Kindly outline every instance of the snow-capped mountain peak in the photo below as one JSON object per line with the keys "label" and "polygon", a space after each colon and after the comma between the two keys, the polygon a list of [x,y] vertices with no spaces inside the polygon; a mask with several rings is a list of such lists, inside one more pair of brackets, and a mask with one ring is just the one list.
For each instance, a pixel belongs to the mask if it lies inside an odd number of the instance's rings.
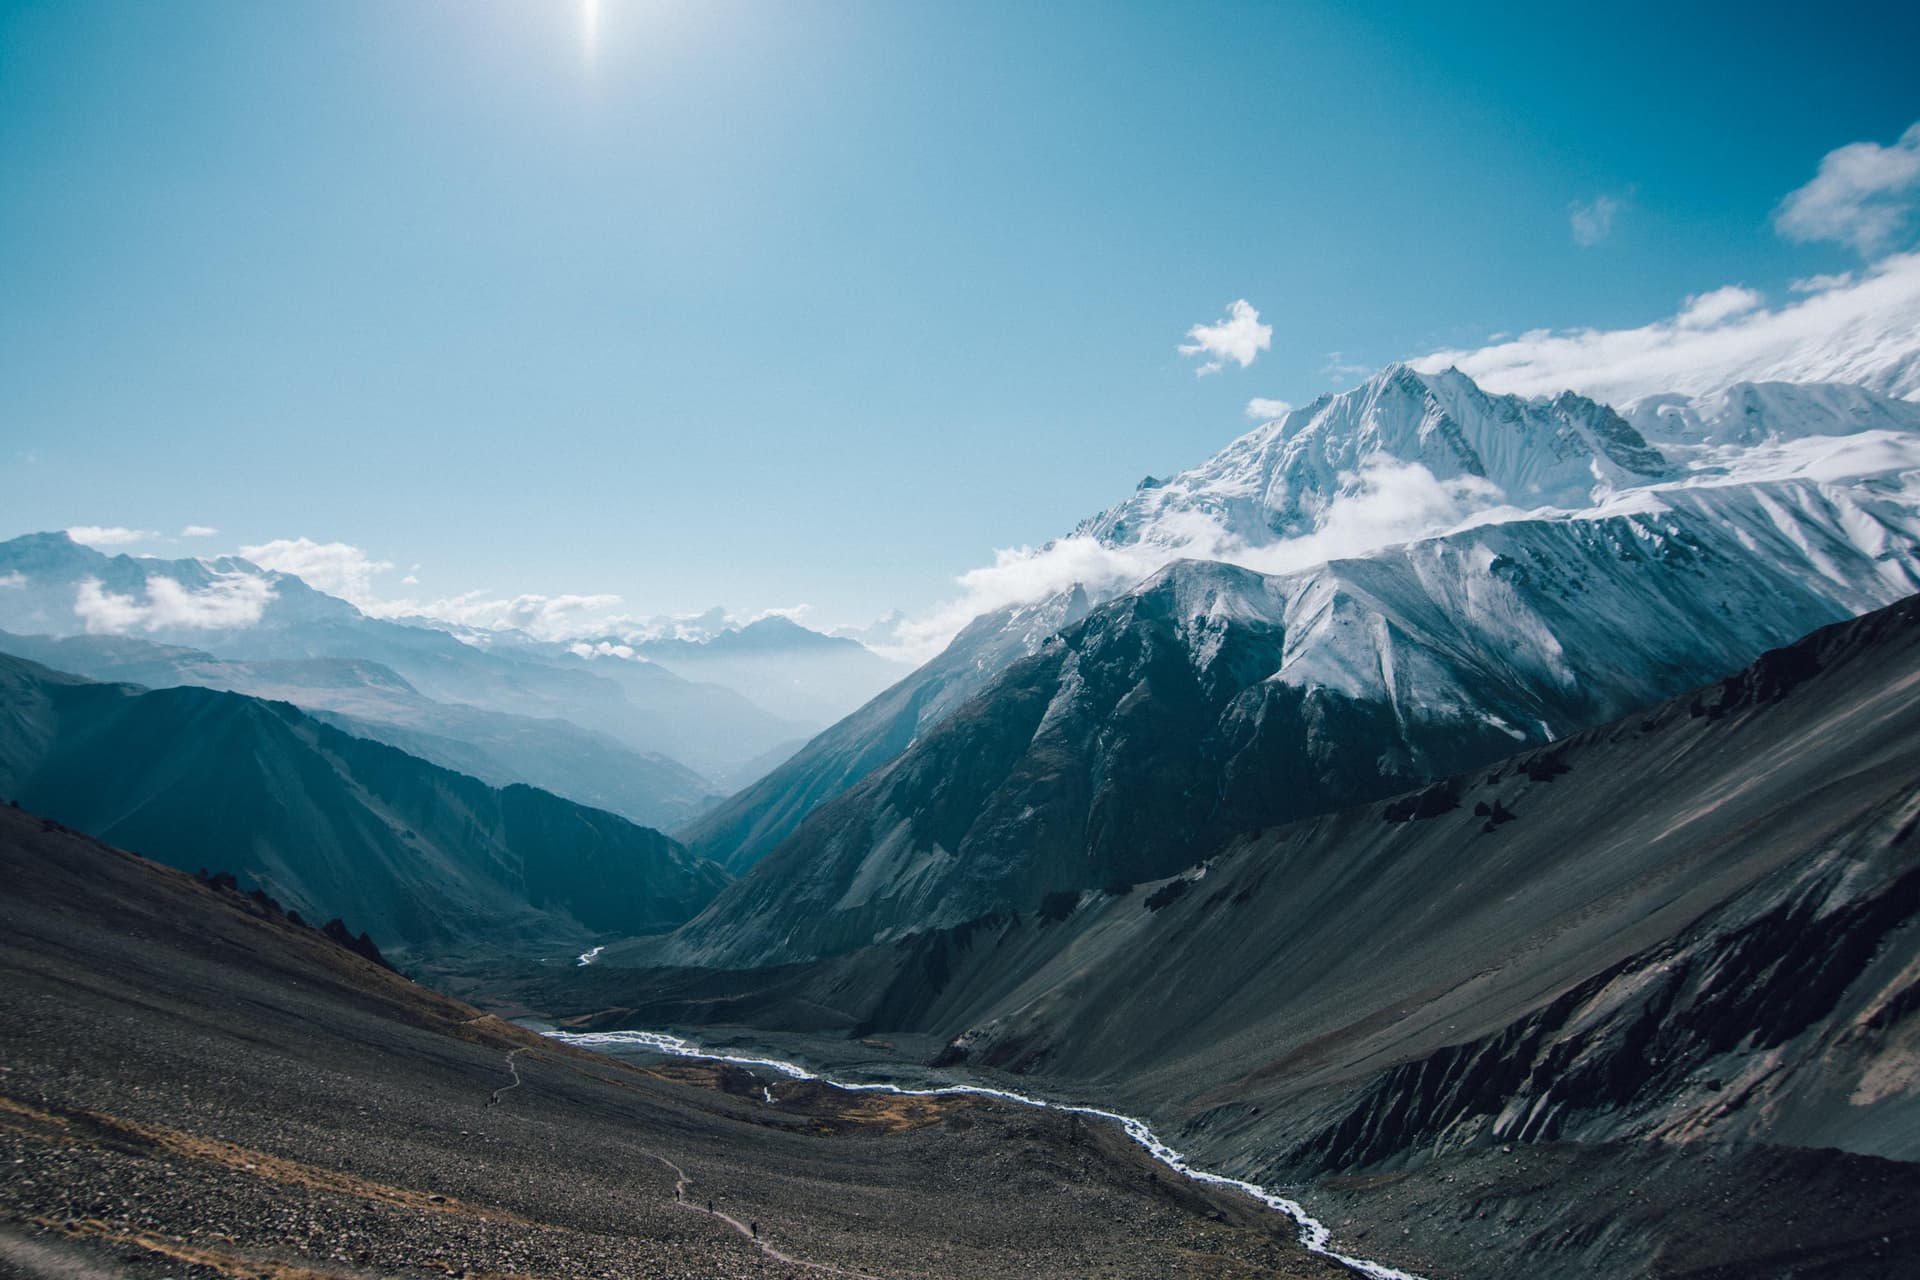
{"label": "snow-capped mountain peak", "polygon": [[1395,363],[1350,391],[1323,397],[1243,436],[1202,464],[1135,493],[1076,530],[1110,544],[1193,544],[1197,527],[1211,521],[1226,540],[1254,546],[1316,532],[1340,499],[1368,490],[1382,472],[1417,468],[1476,507],[1583,507],[1618,489],[1677,475],[1675,466],[1614,409],[1573,393],[1537,398],[1489,394],[1455,369],[1425,375]]}

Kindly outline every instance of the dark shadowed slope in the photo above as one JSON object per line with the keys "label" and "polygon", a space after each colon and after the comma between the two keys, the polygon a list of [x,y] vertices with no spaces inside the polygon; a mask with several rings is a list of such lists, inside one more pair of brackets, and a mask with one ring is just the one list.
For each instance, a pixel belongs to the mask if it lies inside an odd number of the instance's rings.
{"label": "dark shadowed slope", "polygon": [[101,1277],[256,1277],[635,1276],[713,1280],[831,1275],[890,1277],[1330,1277],[1344,1273],[1303,1253],[1244,1201],[1159,1179],[1134,1146],[1104,1126],[966,1099],[910,1101],[762,1081],[747,1071],[682,1064],[643,1070],[567,1049],[407,982],[240,900],[12,809],[0,814],[0,1171],[0,1275],[48,1280]]}
{"label": "dark shadowed slope", "polygon": [[292,703],[360,737],[368,737],[499,787],[521,782],[659,829],[677,825],[715,803],[715,786],[671,758],[632,749],[606,734],[581,729],[567,720],[516,715],[425,698],[394,670],[361,658],[315,658],[232,661],[199,650],[120,636],[22,636],[0,632],[0,651],[97,680],[133,683],[153,688],[192,685]]}
{"label": "dark shadowed slope", "polygon": [[1151,1116],[1169,1140],[1269,1182],[1304,1179],[1366,1221],[1412,1223],[1411,1263],[1473,1275],[1898,1275],[1920,1242],[1913,1204],[1920,1137],[1920,600],[1823,629],[1719,683],[1553,745],[1392,800],[1237,837],[1199,867],[1119,895],[1069,894],[1040,913],[999,914],[820,964],[757,973],[595,974],[547,987],[555,1007],[621,1006],[597,1020],[656,1026],[712,1021],[904,1039],[910,1032],[957,1069],[1006,1071],[1122,1102]]}
{"label": "dark shadowed slope", "polygon": [[152,691],[85,681],[0,655],[0,794],[176,866],[230,871],[315,920],[342,915],[403,954],[567,945],[592,933],[667,928],[700,908],[725,881],[724,872],[655,831],[522,785],[498,789],[316,721],[289,705],[190,687]]}
{"label": "dark shadowed slope", "polygon": [[807,743],[777,768],[679,833],[691,850],[721,862],[736,874],[746,871],[793,832],[805,817],[899,754],[1019,656],[1034,651],[1050,634],[1086,615],[1087,597],[1076,589],[1038,604],[1002,610],[975,619],[940,655]]}

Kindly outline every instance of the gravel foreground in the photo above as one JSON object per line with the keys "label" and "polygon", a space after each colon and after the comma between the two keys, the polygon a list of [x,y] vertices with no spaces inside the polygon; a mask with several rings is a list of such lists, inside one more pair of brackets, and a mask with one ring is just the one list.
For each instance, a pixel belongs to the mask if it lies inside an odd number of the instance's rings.
{"label": "gravel foreground", "polygon": [[289,1280],[334,1276],[747,1277],[1307,1277],[1351,1274],[1295,1244],[1291,1224],[1238,1195],[1203,1189],[1167,1173],[1111,1126],[969,1098],[913,1099],[851,1093],[700,1063],[627,1064],[572,1050],[414,985],[251,903],[13,809],[0,813],[0,1217],[0,1277],[223,1276]]}

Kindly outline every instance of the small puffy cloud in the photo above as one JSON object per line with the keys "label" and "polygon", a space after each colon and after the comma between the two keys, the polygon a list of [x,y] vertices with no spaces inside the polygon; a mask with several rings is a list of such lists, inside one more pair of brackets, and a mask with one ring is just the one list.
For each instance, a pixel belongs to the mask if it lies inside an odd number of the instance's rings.
{"label": "small puffy cloud", "polygon": [[211,537],[217,535],[219,530],[212,526],[197,524],[188,524],[181,531],[179,536],[185,538],[196,538]]}
{"label": "small puffy cloud", "polygon": [[28,582],[26,575],[19,571],[14,571],[4,574],[0,574],[0,589],[24,589]]}
{"label": "small puffy cloud", "polygon": [[376,575],[394,568],[390,562],[375,560],[359,548],[342,542],[319,543],[303,536],[241,547],[239,554],[260,567],[298,577],[316,590],[343,598],[358,606],[365,607],[375,602],[373,580]]}
{"label": "small puffy cloud", "polygon": [[1790,291],[1801,294],[1821,293],[1834,289],[1845,287],[1853,283],[1855,277],[1853,271],[1819,274],[1793,280],[1789,286]]}
{"label": "small puffy cloud", "polygon": [[602,640],[595,643],[575,642],[568,646],[568,650],[576,656],[586,659],[605,657],[612,657],[630,661],[637,657],[636,651],[628,645]]}
{"label": "small puffy cloud", "polygon": [[66,529],[66,533],[74,542],[98,548],[131,545],[151,540],[159,536],[155,531],[116,526],[74,526]]}
{"label": "small puffy cloud", "polygon": [[1620,197],[1601,193],[1589,202],[1574,201],[1569,207],[1569,219],[1572,238],[1575,244],[1584,248],[1596,246],[1610,237],[1616,217],[1625,204]]}
{"label": "small puffy cloud", "polygon": [[1246,417],[1261,421],[1268,421],[1284,417],[1292,410],[1293,406],[1290,402],[1278,399],[1256,397],[1248,401],[1245,410]]}
{"label": "small puffy cloud", "polygon": [[1868,258],[1893,246],[1914,209],[1914,194],[1920,191],[1920,122],[1913,124],[1891,147],[1864,140],[1839,147],[1822,158],[1814,179],[1784,198],[1775,214],[1775,227],[1782,235],[1799,242],[1826,241],[1846,244]]}
{"label": "small puffy cloud", "polygon": [[107,591],[97,579],[85,579],[77,587],[74,611],[89,634],[124,634],[137,630],[234,630],[256,625],[274,594],[266,579],[244,572],[217,574],[206,587],[193,591],[171,578],[155,575],[145,582],[145,598]]}
{"label": "small puffy cloud", "polygon": [[1688,297],[1675,322],[1682,328],[1701,329],[1715,327],[1732,318],[1753,312],[1765,303],[1764,295],[1742,286],[1725,286],[1705,293]]}
{"label": "small puffy cloud", "polygon": [[403,585],[418,585],[419,579],[415,573],[410,572],[405,575],[400,580]]}
{"label": "small puffy cloud", "polygon": [[813,605],[804,602],[793,606],[772,607],[762,610],[748,618],[741,626],[777,617],[785,619],[798,625],[813,611]]}
{"label": "small puffy cloud", "polygon": [[1423,372],[1458,367],[1490,391],[1534,396],[1570,389],[1616,405],[1660,392],[1707,393],[1737,381],[1845,381],[1897,396],[1920,397],[1920,252],[1890,256],[1852,278],[1778,306],[1767,306],[1755,291],[1733,285],[1690,297],[1674,316],[1630,329],[1537,330],[1476,349],[1446,349],[1410,362]]}
{"label": "small puffy cloud", "polygon": [[1206,358],[1196,372],[1200,376],[1219,372],[1230,359],[1243,369],[1250,365],[1259,353],[1271,349],[1272,326],[1260,323],[1259,312],[1244,298],[1231,303],[1224,318],[1211,325],[1195,324],[1186,333],[1190,341],[1179,346],[1180,354]]}

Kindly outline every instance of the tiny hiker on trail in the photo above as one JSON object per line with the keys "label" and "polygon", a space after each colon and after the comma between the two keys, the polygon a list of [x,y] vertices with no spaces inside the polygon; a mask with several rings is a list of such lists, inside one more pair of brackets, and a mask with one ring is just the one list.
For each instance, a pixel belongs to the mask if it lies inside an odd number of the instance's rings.
{"label": "tiny hiker on trail", "polygon": [[756,1241],[758,1238],[758,1228],[757,1221],[753,1221],[750,1225],[751,1235]]}
{"label": "tiny hiker on trail", "polygon": [[708,1199],[707,1204],[707,1210],[710,1214],[714,1213],[714,1203],[712,1199]]}

